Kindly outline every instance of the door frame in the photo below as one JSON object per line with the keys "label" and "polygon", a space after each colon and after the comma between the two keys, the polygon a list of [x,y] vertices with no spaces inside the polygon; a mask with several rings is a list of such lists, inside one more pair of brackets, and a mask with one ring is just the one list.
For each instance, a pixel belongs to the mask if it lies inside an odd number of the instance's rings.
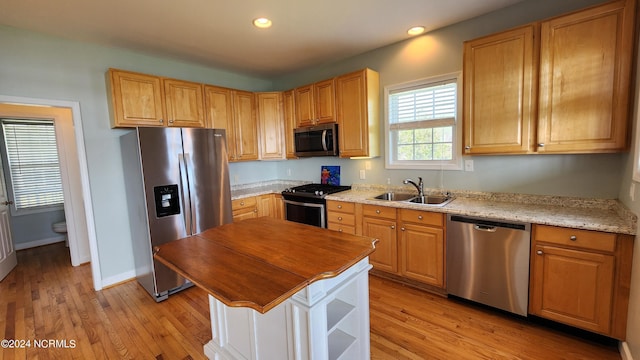
{"label": "door frame", "polygon": [[[97,291],[102,289],[102,278],[99,260],[92,199],[88,171],[88,166],[80,108],[80,103],[75,101],[70,101],[32,98],[0,95],[0,103],[19,105],[27,105],[46,106],[71,109],[72,120],[74,125],[75,145],[77,153],[80,178],[84,207],[84,212],[86,223],[90,254],[90,260],[94,289]],[[76,262],[77,255],[71,250],[72,262]]]}

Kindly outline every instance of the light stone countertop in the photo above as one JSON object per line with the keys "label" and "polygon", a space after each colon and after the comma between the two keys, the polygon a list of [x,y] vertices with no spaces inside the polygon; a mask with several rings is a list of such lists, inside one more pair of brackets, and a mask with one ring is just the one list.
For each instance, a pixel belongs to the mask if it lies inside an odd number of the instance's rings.
{"label": "light stone countertop", "polygon": [[[444,206],[432,206],[395,201],[376,200],[372,198],[388,191],[400,193],[417,193],[414,187],[398,187],[354,184],[351,190],[327,195],[326,200],[339,200],[359,203],[429,211],[483,218],[558,226],[581,229],[635,235],[637,216],[628,210],[623,204],[616,200],[575,198],[569,197],[514,194],[500,193],[489,193],[458,191],[451,192],[455,199]],[[439,189],[425,189],[425,194],[440,194]]]}
{"label": "light stone countertop", "polygon": [[287,188],[310,183],[307,181],[289,181],[273,180],[264,182],[236,185],[231,187],[231,196],[232,200],[240,199],[255,196],[274,193],[278,194]]}

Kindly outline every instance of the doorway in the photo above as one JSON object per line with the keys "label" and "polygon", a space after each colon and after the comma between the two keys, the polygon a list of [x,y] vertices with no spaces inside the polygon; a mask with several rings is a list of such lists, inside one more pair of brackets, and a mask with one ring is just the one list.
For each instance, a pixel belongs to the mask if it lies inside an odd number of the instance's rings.
{"label": "doorway", "polygon": [[54,121],[57,141],[64,197],[64,209],[66,217],[70,257],[73,266],[77,266],[83,263],[91,262],[94,287],[97,291],[101,289],[101,279],[97,254],[95,234],[91,204],[86,157],[78,103],[62,101],[20,98],[0,96],[0,117],[36,119],[49,119]]}

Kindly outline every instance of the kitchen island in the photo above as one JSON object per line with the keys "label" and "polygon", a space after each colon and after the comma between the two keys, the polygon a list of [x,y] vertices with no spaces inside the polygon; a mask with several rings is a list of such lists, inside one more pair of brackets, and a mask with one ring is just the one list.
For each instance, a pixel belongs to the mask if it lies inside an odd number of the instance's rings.
{"label": "kitchen island", "polygon": [[368,271],[371,267],[367,258],[374,250],[375,240],[267,217],[261,217],[210,229],[196,235],[162,245],[155,249],[155,258],[208,292],[212,326],[212,340],[204,346],[205,355],[213,359],[369,359]]}

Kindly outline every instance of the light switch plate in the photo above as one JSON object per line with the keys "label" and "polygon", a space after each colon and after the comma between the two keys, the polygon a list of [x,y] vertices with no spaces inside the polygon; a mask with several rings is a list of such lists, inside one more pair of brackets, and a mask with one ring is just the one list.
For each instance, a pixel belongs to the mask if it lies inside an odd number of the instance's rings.
{"label": "light switch plate", "polygon": [[365,175],[365,171],[366,170],[362,169],[361,168],[359,176],[360,180],[364,180],[366,176]]}

